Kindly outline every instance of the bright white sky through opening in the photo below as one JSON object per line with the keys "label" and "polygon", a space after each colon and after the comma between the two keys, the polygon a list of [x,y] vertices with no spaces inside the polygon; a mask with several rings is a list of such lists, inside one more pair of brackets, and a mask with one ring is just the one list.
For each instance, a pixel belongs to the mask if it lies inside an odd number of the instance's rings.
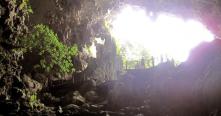
{"label": "bright white sky through opening", "polygon": [[138,59],[139,57],[136,52],[139,52],[139,48],[144,48],[150,52],[150,54],[156,58],[162,55],[166,55],[170,58],[172,58],[178,61],[182,62],[186,61],[191,50],[193,48],[203,41],[208,42],[212,41],[214,38],[213,34],[209,31],[207,29],[204,25],[199,22],[195,20],[184,20],[178,17],[172,15],[164,14],[160,14],[154,21],[150,19],[150,13],[149,15],[143,10],[139,8],[135,8],[131,6],[126,6],[116,17],[116,18],[112,23],[112,28],[111,32],[114,37],[118,39],[119,43],[123,46],[129,43],[135,48],[127,51],[126,54],[128,59]]}

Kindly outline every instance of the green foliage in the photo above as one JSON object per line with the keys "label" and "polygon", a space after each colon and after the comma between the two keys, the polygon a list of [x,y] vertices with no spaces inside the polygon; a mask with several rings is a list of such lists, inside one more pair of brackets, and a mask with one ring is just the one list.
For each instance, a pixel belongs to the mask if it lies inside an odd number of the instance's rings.
{"label": "green foliage", "polygon": [[153,56],[152,57],[150,53],[147,49],[146,51],[143,47],[143,49],[140,54],[141,54],[141,64],[143,64],[145,68],[149,68],[154,67],[154,61],[155,63],[154,59],[155,60]]}
{"label": "green foliage", "polygon": [[126,60],[124,66],[125,69],[135,69],[139,62],[138,60]]}
{"label": "green foliage", "polygon": [[37,95],[37,93],[33,92],[32,92],[29,90],[25,90],[27,99],[28,100],[24,102],[28,103],[26,104],[28,108],[29,106],[32,110],[36,110],[43,109],[44,108],[44,104],[41,103]]}
{"label": "green foliage", "polygon": [[115,44],[116,48],[116,52],[118,56],[121,54],[121,46],[118,40],[116,39],[114,39]]}
{"label": "green foliage", "polygon": [[69,73],[73,71],[73,66],[71,58],[76,55],[78,51],[77,46],[78,45],[74,45],[71,47],[69,47],[60,42],[59,43],[58,37],[53,31],[46,26],[41,24],[35,26],[32,33],[28,35],[26,39],[23,40],[24,44],[28,49],[28,51],[37,50],[38,55],[41,56],[40,62],[39,65],[36,65],[35,68],[40,68],[47,72],[48,73],[53,73],[53,71],[56,73],[63,75]]}
{"label": "green foliage", "polygon": [[32,94],[31,96],[30,94],[29,100],[29,104],[32,108],[33,109],[35,104],[37,103],[37,95],[36,94]]}
{"label": "green foliage", "polygon": [[33,11],[30,5],[27,4],[29,4],[29,0],[22,0],[19,6],[20,11],[21,10],[24,10],[26,14],[34,13],[33,12]]}
{"label": "green foliage", "polygon": [[[118,55],[122,57],[121,58],[123,63],[123,68],[126,69],[143,68],[149,68],[154,67],[154,61],[155,63],[154,59],[155,60],[151,55],[149,51],[144,48],[140,47],[137,48],[140,48],[134,51],[133,49],[135,48],[129,44],[125,44],[125,45],[120,47],[119,50],[119,51]],[[135,55],[137,56],[133,58],[130,58],[128,55],[128,52],[132,52],[134,56]]]}

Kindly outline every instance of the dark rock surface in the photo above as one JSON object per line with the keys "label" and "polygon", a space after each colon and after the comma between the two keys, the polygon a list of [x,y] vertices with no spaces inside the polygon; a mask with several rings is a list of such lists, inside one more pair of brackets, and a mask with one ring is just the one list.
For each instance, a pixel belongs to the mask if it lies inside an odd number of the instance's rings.
{"label": "dark rock surface", "polygon": [[[0,82],[0,115],[31,115],[47,115],[51,116],[56,115],[97,116],[217,116],[221,115],[221,75],[220,71],[221,67],[221,40],[216,40],[210,43],[204,43],[197,47],[190,56],[189,61],[177,67],[173,67],[170,63],[163,63],[151,69],[139,70],[131,70],[117,80],[112,81],[117,77],[116,73],[120,69],[117,65],[112,63],[117,59],[116,55],[116,47],[110,35],[102,29],[96,27],[102,27],[102,21],[93,19],[98,19],[103,16],[108,9],[108,4],[104,5],[98,1],[76,0],[31,0],[35,14],[31,16],[32,21],[30,25],[40,23],[48,24],[56,32],[63,42],[69,45],[76,42],[81,48],[85,45],[91,45],[93,38],[98,36],[106,40],[103,46],[98,46],[98,50],[97,59],[90,59],[87,67],[86,59],[82,50],[79,50],[83,53],[74,62],[78,62],[80,66],[76,67],[78,72],[71,80],[54,80],[42,74],[34,72],[29,72],[35,74],[25,75],[21,75],[21,68],[18,61],[22,59],[22,52],[18,43],[19,37],[28,30],[25,25],[25,18],[27,14],[23,10],[19,8],[23,0],[1,0],[0,3]],[[90,14],[90,10],[98,12]],[[80,78],[78,82],[77,78]]]}
{"label": "dark rock surface", "polygon": [[[164,63],[149,69],[143,69],[131,70],[117,80],[112,80],[99,84],[94,80],[81,81],[83,83],[77,85],[71,80],[52,80],[51,85],[49,90],[42,90],[41,83],[26,75],[22,79],[24,83],[19,85],[26,87],[36,92],[42,91],[39,94],[40,102],[45,104],[43,105],[35,101],[33,106],[36,110],[29,110],[30,106],[29,102],[22,102],[22,105],[18,102],[8,101],[0,102],[0,106],[5,108],[1,114],[8,115],[13,115],[19,113],[19,115],[56,115],[97,116],[166,116],[164,115],[173,116],[219,116],[221,109],[221,100],[219,99],[221,96],[221,88],[220,84],[221,80],[220,66],[221,58],[220,59],[221,54],[215,51],[221,50],[219,47],[220,44],[216,44],[217,40],[213,43],[209,43],[202,51],[205,49],[212,49],[207,54],[215,57],[209,57],[209,58],[191,55],[189,59],[192,59],[192,62],[187,62],[177,67],[173,67],[170,63]],[[14,95],[15,99],[20,98],[25,94],[18,88],[12,88],[11,91]],[[194,59],[203,66],[195,66]],[[18,109],[22,107],[23,111]],[[18,80],[14,82],[21,82]],[[201,52],[205,54],[207,53]]]}

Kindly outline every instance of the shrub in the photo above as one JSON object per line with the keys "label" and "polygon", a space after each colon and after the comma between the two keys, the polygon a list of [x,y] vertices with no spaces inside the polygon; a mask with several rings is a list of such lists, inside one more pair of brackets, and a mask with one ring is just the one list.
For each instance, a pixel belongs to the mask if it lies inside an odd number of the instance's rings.
{"label": "shrub", "polygon": [[72,63],[72,57],[76,55],[78,51],[77,46],[76,44],[70,47],[63,44],[64,43],[59,42],[58,37],[49,27],[42,24],[41,24],[34,26],[32,33],[29,34],[26,38],[27,39],[23,39],[23,45],[25,45],[28,51],[31,52],[34,50],[38,52],[36,52],[40,57],[39,62],[40,63],[34,66],[35,70],[37,68],[43,69],[45,72],[50,73],[55,73],[63,75],[69,73],[73,71],[74,67]]}

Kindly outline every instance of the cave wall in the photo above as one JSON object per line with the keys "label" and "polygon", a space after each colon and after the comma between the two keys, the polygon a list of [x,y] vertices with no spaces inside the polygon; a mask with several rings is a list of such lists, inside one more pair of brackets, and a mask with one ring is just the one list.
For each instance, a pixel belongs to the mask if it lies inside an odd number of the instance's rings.
{"label": "cave wall", "polygon": [[[221,22],[218,20],[221,15],[219,5],[221,1],[213,0],[212,1],[204,0],[199,2],[198,0],[185,0],[187,1],[179,0],[168,1],[154,0],[125,0],[121,1],[121,5],[119,1],[95,0],[38,0],[30,0],[32,8],[34,13],[30,17],[30,25],[34,25],[40,23],[48,25],[56,32],[61,40],[66,44],[71,45],[75,43],[79,46],[79,50],[84,54],[82,49],[85,45],[90,46],[94,40],[95,37],[100,37],[107,40],[105,45],[102,47],[97,47],[98,49],[96,62],[98,67],[92,69],[97,69],[93,73],[94,77],[105,78],[109,80],[112,73],[109,72],[115,72],[114,75],[116,75],[115,67],[117,63],[116,53],[110,53],[109,50],[114,50],[116,49],[109,46],[114,46],[111,38],[106,35],[106,31],[104,26],[104,19],[108,12],[114,8],[127,4],[138,5],[145,8],[148,12],[151,11],[156,14],[162,12],[167,12],[186,18],[195,18],[206,24],[211,31],[218,36],[220,35],[219,31]],[[77,67],[85,64],[91,58],[85,57],[79,57],[78,55],[77,60],[78,62]],[[86,68],[84,67],[76,70],[82,71]],[[110,58],[116,59],[111,61]],[[91,72],[89,71],[89,72],[91,76]]]}
{"label": "cave wall", "polygon": [[114,38],[107,38],[104,44],[105,45],[101,45],[97,46],[97,59],[96,61],[97,67],[92,77],[100,82],[104,82],[108,80],[115,80],[117,79],[118,73],[121,69],[119,67],[118,61],[119,61],[118,57],[116,53],[116,49],[115,42],[113,39]]}
{"label": "cave wall", "polygon": [[25,7],[24,9],[20,9],[18,8],[22,1],[17,1],[17,3],[13,1],[3,0],[0,3],[0,54],[0,82],[0,99],[2,100],[11,99],[12,90],[16,87],[21,90],[21,86],[17,87],[16,83],[17,82],[21,82],[20,74],[21,70],[21,66],[19,66],[18,62],[22,57],[22,50],[19,49],[19,42],[18,44],[19,39],[23,34],[27,32],[27,28],[25,24],[25,17],[27,16],[27,12],[25,11]]}
{"label": "cave wall", "polygon": [[[117,1],[95,0],[46,0],[30,0],[31,5],[34,13],[30,17],[30,25],[32,26],[36,24],[42,23],[47,25],[55,31],[62,42],[68,45],[77,44],[79,48],[79,52],[80,52],[78,56],[74,58],[74,65],[76,65],[77,71],[85,74],[77,74],[73,75],[77,78],[76,75],[84,79],[89,78],[95,78],[99,81],[111,80],[116,78],[116,70],[115,66],[116,62],[116,48],[115,43],[112,39],[107,33],[109,33],[104,26],[104,22],[105,16],[109,9],[116,6],[113,4],[117,4]],[[105,45],[98,45],[97,50],[97,58],[93,61],[89,54],[86,54],[83,48],[86,46],[90,46],[94,41],[95,36],[100,38],[105,39]],[[91,63],[90,62],[95,62],[96,66]],[[86,66],[88,62],[88,69],[86,70]]]}
{"label": "cave wall", "polygon": [[[1,0],[0,3],[0,58],[0,108],[1,106],[0,114],[3,115],[16,115],[21,114],[22,111],[26,108],[27,110],[31,106],[27,103],[28,99],[26,88],[23,81],[23,76],[21,75],[21,71],[22,67],[20,66],[18,62],[22,59],[23,55],[23,51],[22,48],[24,47],[19,44],[19,39],[26,34],[28,30],[25,21],[29,13],[28,12],[28,4],[25,2],[21,0],[11,1],[13,0]],[[27,106],[24,108],[25,104]]]}

